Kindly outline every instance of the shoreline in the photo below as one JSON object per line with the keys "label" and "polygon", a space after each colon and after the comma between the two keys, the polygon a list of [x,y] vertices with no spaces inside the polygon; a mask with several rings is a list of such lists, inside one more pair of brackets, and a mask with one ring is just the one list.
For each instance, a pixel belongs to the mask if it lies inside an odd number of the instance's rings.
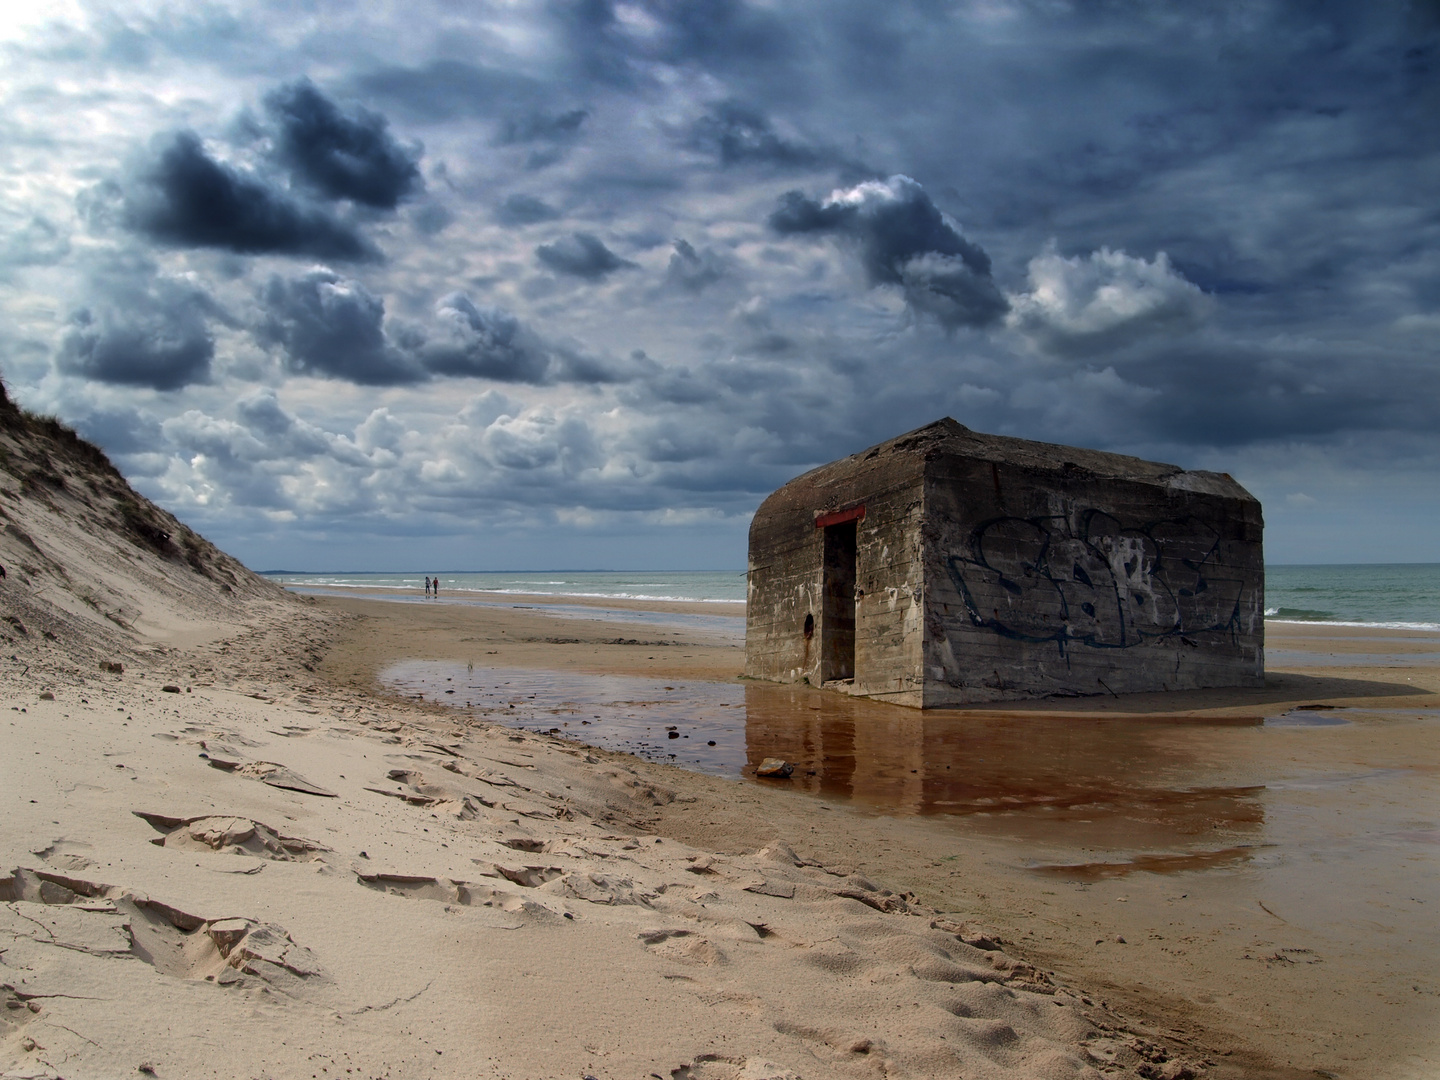
{"label": "shoreline", "polygon": [[[744,618],[745,601],[715,598],[691,599],[666,597],[620,596],[591,593],[532,593],[520,591],[455,589],[459,599],[448,593],[437,602],[487,603],[502,607],[513,603],[545,605],[570,605],[627,610],[721,615]],[[1386,633],[1409,631],[1424,634],[1440,634],[1440,623],[1403,621],[1377,622],[1283,618],[1266,615],[1267,634],[1272,626],[1281,634],[1296,628],[1314,627],[1324,631],[1340,628]],[[282,588],[297,595],[336,596],[395,601],[424,601],[429,599],[420,588],[397,586],[375,586],[277,582]],[[361,595],[366,588],[385,589],[386,593],[371,597]]]}
{"label": "shoreline", "polygon": [[283,588],[296,595],[330,596],[379,603],[429,603],[437,607],[456,604],[502,608],[521,606],[576,606],[599,609],[691,615],[706,615],[744,618],[745,607],[744,601],[621,598],[580,594],[491,593],[478,591],[458,598],[448,595],[435,599],[429,598],[419,589],[406,590],[403,595],[376,597],[359,596],[348,586],[306,585],[302,587],[284,584]]}

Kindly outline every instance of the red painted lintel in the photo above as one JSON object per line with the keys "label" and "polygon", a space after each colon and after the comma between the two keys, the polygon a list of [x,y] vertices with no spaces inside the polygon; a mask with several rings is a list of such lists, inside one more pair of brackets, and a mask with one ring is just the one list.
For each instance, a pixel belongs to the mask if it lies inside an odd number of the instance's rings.
{"label": "red painted lintel", "polygon": [[814,526],[818,529],[847,522],[862,520],[865,516],[865,507],[863,503],[850,508],[821,514],[816,517]]}

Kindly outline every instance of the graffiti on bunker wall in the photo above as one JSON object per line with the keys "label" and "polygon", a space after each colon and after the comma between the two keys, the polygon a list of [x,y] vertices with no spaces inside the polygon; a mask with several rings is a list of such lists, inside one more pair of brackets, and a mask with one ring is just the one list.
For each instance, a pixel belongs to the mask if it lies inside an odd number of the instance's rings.
{"label": "graffiti on bunker wall", "polygon": [[945,566],[973,625],[1012,639],[1030,642],[1054,642],[1060,647],[1127,648],[1160,638],[1180,638],[1209,631],[1241,633],[1241,601],[1246,585],[1234,569],[1215,566],[1220,535],[1196,517],[1160,521],[1137,527],[1123,527],[1114,517],[1095,509],[1071,517],[997,518],[981,523],[970,536],[970,553],[950,555]]}

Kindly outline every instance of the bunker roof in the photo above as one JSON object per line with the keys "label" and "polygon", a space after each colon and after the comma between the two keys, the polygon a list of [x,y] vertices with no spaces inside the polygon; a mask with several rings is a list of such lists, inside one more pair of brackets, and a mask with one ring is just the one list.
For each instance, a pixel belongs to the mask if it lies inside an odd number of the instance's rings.
{"label": "bunker roof", "polygon": [[[1153,462],[1131,456],[973,431],[948,416],[928,425],[802,474],[773,493],[757,510],[757,517],[807,506],[820,510],[830,498],[832,486],[848,490],[871,483],[882,490],[921,476],[928,463],[947,457],[985,461],[1043,474],[1052,473],[1066,480],[1116,480],[1254,501],[1251,495],[1227,474],[1184,470],[1175,465]],[[846,497],[837,489],[834,497]]]}

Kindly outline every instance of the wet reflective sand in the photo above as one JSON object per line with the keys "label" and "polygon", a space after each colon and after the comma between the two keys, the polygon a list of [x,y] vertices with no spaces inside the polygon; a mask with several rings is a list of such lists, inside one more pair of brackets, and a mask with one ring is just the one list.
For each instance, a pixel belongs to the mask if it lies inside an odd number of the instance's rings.
{"label": "wet reflective sand", "polygon": [[[1406,802],[1419,794],[1401,795],[1416,770],[1355,772],[1302,766],[1293,752],[1311,730],[1380,723],[1436,723],[1434,710],[1297,708],[1244,719],[1180,719],[1135,715],[920,711],[794,686],[763,683],[659,682],[642,678],[410,660],[387,668],[384,680],[401,692],[452,705],[475,716],[713,774],[752,777],[765,757],[780,757],[796,766],[790,779],[775,782],[826,800],[851,801],[890,815],[946,815],[963,832],[1012,840],[1018,863],[1080,880],[1227,867],[1272,856],[1281,842],[1277,820],[1289,820],[1293,831],[1312,792],[1323,791],[1347,813],[1364,815],[1365,789],[1377,786]],[[1391,837],[1428,835],[1425,828],[1374,827]]]}

